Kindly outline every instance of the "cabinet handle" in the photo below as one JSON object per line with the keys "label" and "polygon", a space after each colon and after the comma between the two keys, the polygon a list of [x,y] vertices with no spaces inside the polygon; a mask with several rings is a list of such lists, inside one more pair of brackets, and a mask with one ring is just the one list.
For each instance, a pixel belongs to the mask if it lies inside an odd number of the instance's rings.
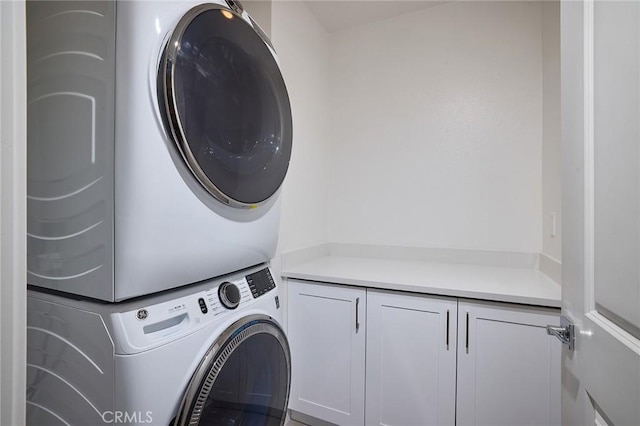
{"label": "cabinet handle", "polygon": [[359,322],[359,297],[357,297],[356,300],[356,318],[355,316],[356,322],[356,333],[358,333],[360,325]]}
{"label": "cabinet handle", "polygon": [[450,316],[450,312],[451,311],[447,310],[446,319],[446,346],[447,352],[449,349],[449,332]]}
{"label": "cabinet handle", "polygon": [[467,355],[469,352],[469,312],[466,312],[466,344],[465,342],[466,350]]}

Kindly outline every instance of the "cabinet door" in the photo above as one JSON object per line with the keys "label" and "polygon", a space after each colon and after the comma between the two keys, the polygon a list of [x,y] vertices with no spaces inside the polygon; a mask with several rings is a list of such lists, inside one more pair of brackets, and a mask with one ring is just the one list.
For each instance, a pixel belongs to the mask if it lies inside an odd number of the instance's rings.
{"label": "cabinet door", "polygon": [[457,301],[453,298],[439,298],[369,290],[367,296],[366,421],[366,425],[451,425],[455,424],[456,378],[456,347]]}
{"label": "cabinet door", "polygon": [[364,425],[365,341],[366,326],[365,321],[366,305],[366,293],[364,289],[301,282],[290,279],[288,289],[289,329],[289,337],[292,354],[292,385],[289,407],[294,410],[316,418],[340,425]]}
{"label": "cabinet door", "polygon": [[546,334],[546,324],[559,324],[559,310],[514,305],[468,302],[459,301],[458,310],[458,346],[457,425],[489,425],[493,426],[544,425],[559,425],[560,418],[560,343]]}

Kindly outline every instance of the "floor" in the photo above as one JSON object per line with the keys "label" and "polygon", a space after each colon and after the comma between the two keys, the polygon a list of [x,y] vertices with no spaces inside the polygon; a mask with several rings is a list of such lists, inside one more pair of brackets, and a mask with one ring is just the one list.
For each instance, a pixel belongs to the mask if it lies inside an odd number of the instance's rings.
{"label": "floor", "polygon": [[290,417],[290,413],[288,410],[287,414],[287,418],[286,418],[284,426],[307,426],[307,425],[291,419]]}
{"label": "floor", "polygon": [[285,426],[307,426],[302,423],[300,423],[296,421],[289,419],[288,418],[285,422]]}

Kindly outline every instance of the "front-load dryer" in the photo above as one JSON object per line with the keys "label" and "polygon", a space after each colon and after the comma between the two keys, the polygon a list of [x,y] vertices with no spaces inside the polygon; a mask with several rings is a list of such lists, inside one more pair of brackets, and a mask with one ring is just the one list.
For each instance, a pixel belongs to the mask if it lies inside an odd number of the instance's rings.
{"label": "front-load dryer", "polygon": [[36,291],[29,291],[27,325],[28,350],[27,357],[27,425],[98,425],[103,424],[198,425],[282,425],[286,414],[291,378],[289,345],[282,329],[278,287],[266,266],[262,265],[229,276],[161,294],[115,304],[73,299]]}
{"label": "front-load dryer", "polygon": [[126,1],[27,2],[28,88],[28,284],[106,301],[118,301],[186,285],[268,261],[275,255],[279,223],[279,193],[291,156],[292,126],[289,99],[274,51],[265,35],[238,2],[221,0],[212,2]]}

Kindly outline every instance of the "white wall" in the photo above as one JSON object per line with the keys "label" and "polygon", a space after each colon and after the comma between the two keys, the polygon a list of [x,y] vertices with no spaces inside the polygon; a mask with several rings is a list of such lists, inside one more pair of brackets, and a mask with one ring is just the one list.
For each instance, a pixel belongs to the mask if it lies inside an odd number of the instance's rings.
{"label": "white wall", "polygon": [[[271,39],[278,54],[291,101],[293,120],[293,149],[290,167],[284,184],[281,226],[278,253],[304,248],[326,242],[327,220],[327,145],[329,125],[328,119],[329,65],[329,37],[303,2],[273,1],[271,15]],[[274,261],[274,269],[278,269],[279,254]]]}
{"label": "white wall", "polygon": [[271,18],[272,0],[250,0],[242,2],[244,9],[250,14],[253,19],[268,36],[271,37]]}
{"label": "white wall", "polygon": [[[560,85],[560,1],[545,1],[542,5],[542,54],[543,62],[542,75],[543,87],[542,150],[542,183],[543,205],[543,244],[542,253],[556,260],[561,262],[561,195],[562,179],[561,170],[562,166],[561,143]],[[552,238],[552,213],[556,213],[556,236]]]}
{"label": "white wall", "polygon": [[[542,249],[542,63],[541,4],[528,2],[454,2],[331,34],[331,79],[329,159],[328,237],[329,241],[416,246],[506,250],[538,252]],[[304,94],[314,100],[313,88]],[[288,198],[287,203],[296,203],[295,198]]]}

